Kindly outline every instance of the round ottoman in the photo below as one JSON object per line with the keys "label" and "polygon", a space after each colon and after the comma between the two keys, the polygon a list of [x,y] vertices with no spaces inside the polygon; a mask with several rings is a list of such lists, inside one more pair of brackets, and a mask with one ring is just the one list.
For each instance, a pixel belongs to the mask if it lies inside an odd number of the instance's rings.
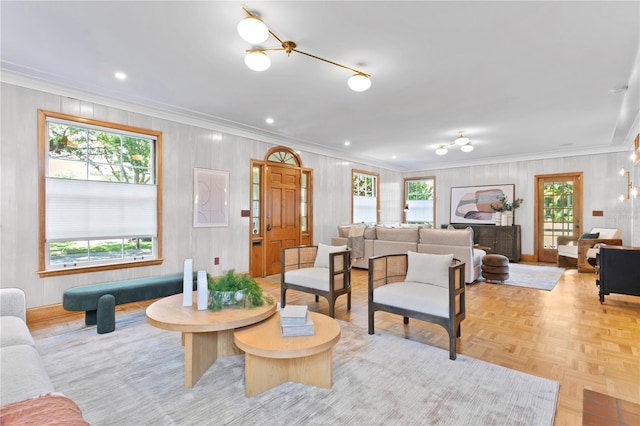
{"label": "round ottoman", "polygon": [[509,261],[507,257],[499,254],[488,254],[482,257],[481,274],[488,281],[498,281],[503,282],[509,278]]}

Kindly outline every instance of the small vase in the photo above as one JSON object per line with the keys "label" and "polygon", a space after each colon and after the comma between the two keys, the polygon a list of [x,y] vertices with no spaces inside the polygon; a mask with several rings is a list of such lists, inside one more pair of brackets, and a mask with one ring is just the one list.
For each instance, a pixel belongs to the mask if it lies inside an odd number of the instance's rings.
{"label": "small vase", "polygon": [[502,212],[498,212],[500,211],[496,212],[495,213],[495,225],[500,226],[501,224],[502,216]]}
{"label": "small vase", "polygon": [[208,291],[206,271],[200,269],[197,273],[197,310],[206,310],[208,302]]}
{"label": "small vase", "polygon": [[513,211],[508,211],[507,213],[506,211],[507,222],[507,226],[512,226],[513,224]]}
{"label": "small vase", "polygon": [[508,224],[508,215],[506,214],[502,214],[501,217],[501,226],[507,226]]}

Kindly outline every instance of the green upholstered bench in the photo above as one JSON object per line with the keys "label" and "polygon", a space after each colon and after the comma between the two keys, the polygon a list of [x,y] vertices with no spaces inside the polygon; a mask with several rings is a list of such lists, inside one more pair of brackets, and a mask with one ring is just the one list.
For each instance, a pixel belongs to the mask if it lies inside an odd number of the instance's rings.
{"label": "green upholstered bench", "polygon": [[[98,284],[76,287],[66,290],[63,294],[63,309],[70,311],[85,311],[85,324],[90,325],[97,325],[97,333],[103,334],[115,331],[115,306],[123,304],[169,296],[183,292],[183,273],[169,275],[148,277],[137,279],[108,282]],[[193,272],[193,289],[197,289],[197,272]]]}

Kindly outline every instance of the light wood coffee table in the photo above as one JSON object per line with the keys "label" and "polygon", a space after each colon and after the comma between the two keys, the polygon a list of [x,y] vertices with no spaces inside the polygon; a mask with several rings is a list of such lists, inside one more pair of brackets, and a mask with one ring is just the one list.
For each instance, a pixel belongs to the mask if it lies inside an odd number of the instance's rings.
{"label": "light wood coffee table", "polygon": [[314,323],[315,335],[311,336],[283,337],[281,333],[280,322],[280,314],[277,313],[264,322],[235,332],[234,339],[236,346],[245,352],[245,396],[250,397],[289,381],[326,388],[330,388],[332,384],[332,348],[339,341],[341,333],[340,325],[333,318],[317,313],[309,312]]}
{"label": "light wood coffee table", "polygon": [[196,307],[197,293],[193,293],[194,307],[182,307],[183,293],[164,298],[153,303],[147,308],[146,313],[148,323],[159,328],[172,331],[178,331],[182,333],[182,343],[185,349],[184,385],[188,388],[193,387],[198,380],[217,359],[242,353],[234,346],[233,337],[234,329],[254,324],[272,316],[276,311],[276,306],[266,304],[262,306],[249,309],[229,308],[217,312],[206,310],[198,311]]}

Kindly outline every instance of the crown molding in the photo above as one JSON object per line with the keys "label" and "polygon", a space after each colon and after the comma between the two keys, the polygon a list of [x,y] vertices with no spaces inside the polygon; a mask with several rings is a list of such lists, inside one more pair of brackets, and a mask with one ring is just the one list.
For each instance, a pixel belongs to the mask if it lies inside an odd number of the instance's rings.
{"label": "crown molding", "polygon": [[[274,145],[285,145],[297,151],[317,154],[344,161],[376,167],[400,173],[410,173],[424,171],[486,165],[503,163],[589,155],[626,151],[626,146],[610,146],[602,148],[556,151],[549,153],[534,153],[530,154],[465,160],[465,161],[441,163],[435,162],[426,163],[419,169],[405,170],[390,162],[381,161],[362,155],[333,149],[311,142],[278,134],[221,118],[141,98],[120,99],[73,88],[5,69],[0,69],[0,82],[102,105],[218,132],[250,139]],[[636,125],[640,118],[640,114],[635,120]]]}

